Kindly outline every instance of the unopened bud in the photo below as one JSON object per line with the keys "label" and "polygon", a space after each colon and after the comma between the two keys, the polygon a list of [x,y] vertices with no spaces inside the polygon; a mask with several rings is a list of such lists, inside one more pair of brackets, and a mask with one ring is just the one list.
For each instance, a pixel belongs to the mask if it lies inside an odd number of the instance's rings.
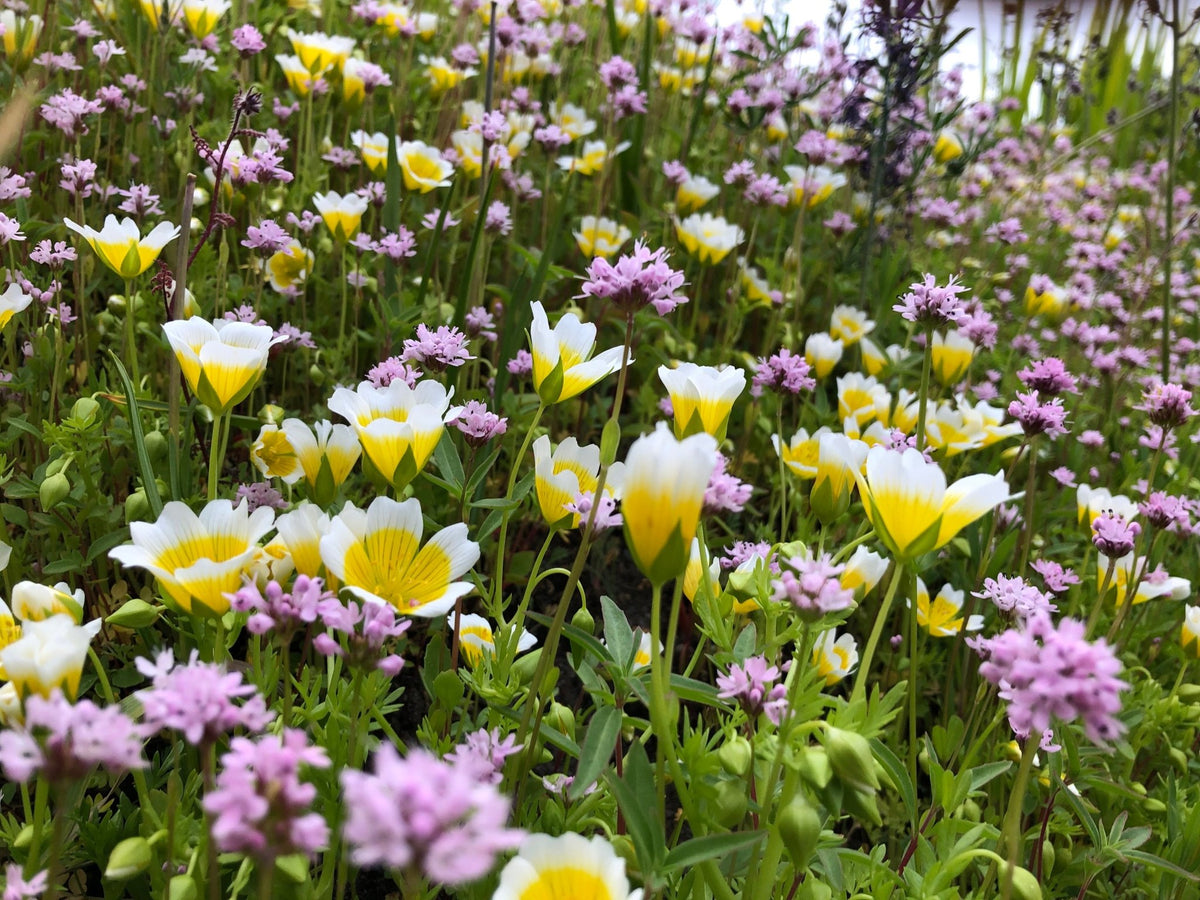
{"label": "unopened bud", "polygon": [[880,785],[875,768],[875,760],[868,740],[859,734],[830,726],[825,729],[824,742],[829,759],[835,773],[847,786],[856,790],[873,792],[878,790]]}
{"label": "unopened bud", "polygon": [[117,844],[110,854],[104,874],[105,878],[113,880],[126,880],[146,870],[151,863],[152,853],[149,842],[141,836],[136,836],[124,840]]}
{"label": "unopened bud", "polygon": [[1011,876],[1012,896],[1018,900],[1042,900],[1043,894],[1038,880],[1030,871],[1019,866],[1010,867],[1007,861],[1000,865],[1000,882],[1003,886]]}
{"label": "unopened bud", "polygon": [[69,495],[71,488],[70,482],[61,471],[45,478],[39,488],[39,500],[43,511],[50,511]]}
{"label": "unopened bud", "polygon": [[726,772],[733,775],[745,776],[753,762],[753,749],[746,738],[737,736],[723,744],[718,752],[719,761]]}
{"label": "unopened bud", "polygon": [[106,618],[106,622],[117,626],[134,629],[148,627],[156,621],[161,611],[159,607],[154,606],[138,597],[134,597],[125,602],[120,608]]}
{"label": "unopened bud", "polygon": [[822,822],[819,814],[807,800],[798,794],[778,815],[776,822],[782,840],[794,867],[799,871],[806,869],[817,847],[822,829]]}

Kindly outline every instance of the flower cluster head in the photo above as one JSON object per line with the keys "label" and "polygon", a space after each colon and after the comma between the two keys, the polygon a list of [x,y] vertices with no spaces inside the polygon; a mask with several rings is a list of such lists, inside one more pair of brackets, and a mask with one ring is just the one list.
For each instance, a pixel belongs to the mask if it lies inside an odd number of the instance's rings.
{"label": "flower cluster head", "polygon": [[[253,732],[260,731],[272,721],[274,714],[268,710],[264,699],[251,684],[244,684],[241,672],[229,672],[218,664],[198,661],[198,651],[193,650],[187,663],[176,664],[173,650],[168,649],[159,653],[154,662],[144,658],[136,660],[137,670],[152,681],[151,686],[136,693],[144,711],[144,720],[151,734],[165,728],[180,731],[191,745],[209,745],[220,736],[239,727]],[[240,706],[237,699],[244,699]]]}
{"label": "flower cluster head", "polygon": [[481,878],[492,869],[497,855],[520,844],[524,832],[506,827],[510,803],[491,782],[481,779],[479,762],[473,753],[443,760],[422,749],[414,749],[402,758],[390,744],[383,744],[374,756],[374,773],[345,770],[340,777],[347,813],[342,833],[356,866],[383,866],[394,869],[416,867],[431,881],[449,885],[465,884]]}
{"label": "flower cluster head", "polygon": [[972,593],[977,598],[990,600],[1001,612],[1014,614],[1022,622],[1037,613],[1047,613],[1057,611],[1052,594],[1045,593],[1018,576],[1011,577],[1000,574],[995,578],[986,578],[982,591]]}
{"label": "flower cluster head", "polygon": [[726,512],[735,513],[741,512],[755,488],[725,470],[729,461],[719,451],[716,455],[716,463],[705,492],[703,509],[706,514]]}
{"label": "flower cluster head", "polygon": [[816,381],[810,374],[812,368],[804,356],[794,354],[785,347],[769,357],[759,359],[752,381],[751,396],[756,398],[762,396],[764,390],[769,389],[780,394],[798,394],[802,391],[815,389]]}
{"label": "flower cluster head", "polygon": [[264,735],[254,740],[243,737],[233,738],[230,751],[223,755],[215,787],[203,800],[204,809],[212,816],[212,837],[220,851],[246,854],[260,861],[271,861],[281,856],[300,853],[311,855],[328,846],[329,828],[321,814],[308,811],[317,794],[316,786],[300,781],[300,767],[327,768],[330,762],[324,749],[309,745],[304,731],[297,729],[285,729],[282,735]]}
{"label": "flower cluster head", "polygon": [[1009,405],[1008,412],[1021,426],[1025,435],[1029,437],[1045,434],[1052,439],[1068,432],[1065,426],[1066,412],[1059,397],[1044,403],[1039,400],[1038,391],[1034,390],[1024,394],[1018,394],[1017,399]]}
{"label": "flower cluster head", "polygon": [[1117,677],[1123,667],[1104,639],[1093,643],[1086,640],[1084,623],[1066,618],[1056,626],[1047,613],[1036,613],[1020,626],[980,643],[986,660],[980,665],[980,675],[1000,688],[1000,697],[1009,702],[1008,719],[1016,734],[1025,736],[1046,731],[1055,719],[1065,723],[1080,719],[1089,738],[1098,742],[1117,738],[1125,729],[1116,716],[1121,706],[1119,694],[1129,685]]}
{"label": "flower cluster head", "polygon": [[1185,529],[1190,525],[1191,516],[1188,503],[1184,498],[1159,491],[1150,494],[1147,500],[1138,504],[1138,512],[1153,526],[1161,529],[1180,530]]}
{"label": "flower cluster head", "polygon": [[1029,388],[1045,396],[1053,397],[1061,393],[1077,393],[1077,380],[1065,367],[1060,358],[1048,357],[1032,364],[1018,373],[1020,380]]}
{"label": "flower cluster head", "polygon": [[288,592],[275,580],[269,581],[264,594],[253,582],[248,584],[230,597],[231,609],[238,612],[251,612],[246,627],[253,634],[261,635],[273,631],[280,632],[285,642],[296,631],[317,620],[321,603],[334,598],[334,594],[324,589],[323,579],[299,575]]}
{"label": "flower cluster head", "polygon": [[810,558],[807,554],[794,556],[784,561],[780,575],[771,581],[772,599],[776,602],[786,601],[791,603],[803,618],[813,621],[826,614],[849,608],[854,604],[854,591],[843,588],[840,577],[846,569],[845,565],[834,565],[832,556],[826,553]]}
{"label": "flower cluster head", "polygon": [[746,659],[743,664],[733,664],[728,675],[718,675],[716,680],[719,691],[718,696],[727,699],[735,699],[752,720],[760,713],[765,713],[773,724],[779,725],[787,709],[786,686],[773,684],[781,673],[776,666],[768,665],[764,656],[753,656]]}
{"label": "flower cluster head", "polygon": [[458,416],[452,423],[465,437],[467,443],[473,447],[481,447],[489,441],[506,433],[508,420],[490,411],[484,403],[473,400],[467,402]]}
{"label": "flower cluster head", "polygon": [[456,328],[441,325],[434,331],[423,323],[417,325],[417,338],[405,340],[401,360],[405,362],[415,362],[432,371],[441,372],[451,366],[460,366],[473,358],[466,349],[467,336]]}
{"label": "flower cluster head", "polygon": [[1155,384],[1143,394],[1142,403],[1137,408],[1146,412],[1150,422],[1164,429],[1179,427],[1197,413],[1190,403],[1192,396],[1191,392],[1176,383]]}
{"label": "flower cluster head", "polygon": [[499,729],[480,729],[467,735],[463,742],[446,755],[445,759],[457,766],[469,769],[473,767],[476,771],[479,781],[499,787],[503,779],[503,770],[506,758],[520,751],[522,747],[516,743],[516,736],[511,734],[502,739]]}
{"label": "flower cluster head", "polygon": [[102,708],[86,699],[73,705],[56,689],[49,698],[33,695],[26,699],[24,726],[0,732],[0,768],[9,780],[25,783],[36,773],[51,783],[64,784],[83,779],[95,765],[116,774],[145,767],[146,763],[142,755],[143,734],[138,725],[116,706]]}
{"label": "flower cluster head", "polygon": [[904,319],[926,327],[937,328],[956,322],[966,314],[965,303],[957,295],[967,290],[966,286],[956,282],[954,276],[943,286],[939,286],[934,275],[926,274],[923,282],[912,283],[910,291],[900,297],[900,302],[892,307],[894,311],[900,313]]}
{"label": "flower cluster head", "polygon": [[1092,520],[1093,543],[1102,554],[1112,559],[1120,558],[1132,552],[1137,537],[1141,531],[1141,526],[1136,522],[1128,521],[1120,515],[1110,512],[1106,512]]}
{"label": "flower cluster head", "polygon": [[350,668],[362,667],[378,669],[392,677],[403,667],[403,659],[397,654],[383,654],[388,644],[403,635],[411,625],[411,619],[398,620],[394,608],[389,605],[371,602],[359,603],[352,601],[344,603],[334,597],[322,601],[318,608],[320,618],[327,631],[313,639],[313,648],[324,656],[341,656]]}
{"label": "flower cluster head", "polygon": [[1031,566],[1042,578],[1048,590],[1055,595],[1066,592],[1072,585],[1080,583],[1078,575],[1071,569],[1065,568],[1060,564],[1050,560],[1043,559],[1032,562]]}
{"label": "flower cluster head", "polygon": [[667,261],[668,251],[662,247],[652,251],[639,241],[634,244],[633,253],[621,255],[614,265],[602,257],[595,257],[588,268],[587,278],[582,287],[582,296],[593,296],[608,300],[627,315],[631,315],[649,304],[661,315],[665,315],[681,304],[688,302],[688,298],[679,292],[684,284],[684,273],[671,268]]}

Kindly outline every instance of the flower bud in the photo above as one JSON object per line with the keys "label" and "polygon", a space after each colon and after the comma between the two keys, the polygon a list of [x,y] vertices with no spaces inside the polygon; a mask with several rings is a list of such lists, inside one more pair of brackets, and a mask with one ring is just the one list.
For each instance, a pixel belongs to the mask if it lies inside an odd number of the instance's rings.
{"label": "flower bud", "polygon": [[1032,872],[1019,866],[1010,867],[1009,863],[1006,861],[999,866],[1000,874],[1000,884],[1004,886],[1011,873],[1012,885],[1012,896],[1018,900],[1042,900],[1043,896],[1039,882]]}
{"label": "flower bud", "polygon": [[799,756],[796,765],[799,775],[816,790],[821,790],[828,784],[832,777],[833,771],[825,748],[817,746],[812,746],[804,749]]}
{"label": "flower bud", "polygon": [[168,450],[168,443],[166,437],[159,431],[150,431],[144,434],[144,442],[148,457],[152,463],[161,461],[166,458]]}
{"label": "flower bud", "polygon": [[133,629],[148,627],[156,621],[160,613],[161,609],[137,597],[134,597],[125,602],[120,608],[107,617],[106,622],[118,626]]}
{"label": "flower bud", "polygon": [[849,787],[859,791],[876,792],[880,785],[875,769],[875,760],[868,740],[859,734],[830,726],[825,729],[824,743],[832,768],[839,778]]}
{"label": "flower bud", "polygon": [[175,876],[170,880],[168,890],[168,900],[196,900],[198,893],[194,879],[189,875],[184,874]]}
{"label": "flower bud", "polygon": [[753,761],[753,750],[748,740],[742,736],[737,736],[723,744],[718,752],[718,758],[723,768],[727,773],[741,777],[746,775]]}
{"label": "flower bud", "polygon": [[575,717],[572,709],[554,700],[546,714],[546,722],[553,728],[573,740],[575,735]]}
{"label": "flower bud", "polygon": [[516,675],[520,684],[527,685],[531,682],[538,666],[538,662],[543,648],[537,649],[516,659],[513,663],[511,669],[512,673]]}
{"label": "flower bud", "polygon": [[776,824],[785,848],[795,868],[799,871],[806,869],[817,847],[822,829],[821,816],[804,797],[798,794],[792,800],[778,815]]}
{"label": "flower bud", "polygon": [[1042,841],[1042,872],[1044,878],[1049,878],[1054,868],[1056,860],[1056,852],[1053,843],[1048,839]]}
{"label": "flower bud", "polygon": [[124,840],[117,844],[110,854],[104,874],[104,878],[121,881],[131,878],[147,869],[151,862],[152,854],[149,842],[141,836],[135,836]]}
{"label": "flower bud", "polygon": [[723,827],[732,829],[740,824],[744,820],[748,807],[748,800],[744,784],[740,782],[726,779],[718,784],[716,796],[713,802],[715,820]]}
{"label": "flower bud", "polygon": [[795,900],[829,900],[832,896],[832,889],[822,881],[816,878],[805,878],[805,880],[795,895]]}
{"label": "flower bud", "polygon": [[71,488],[70,482],[61,471],[45,478],[39,488],[39,500],[43,511],[50,511],[69,495]]}
{"label": "flower bud", "polygon": [[86,425],[90,425],[94,422],[100,411],[100,404],[92,398],[88,397],[81,397],[73,404],[71,412],[71,417],[82,422]]}
{"label": "flower bud", "polygon": [[125,502],[125,519],[127,524],[137,521],[149,521],[154,517],[144,488],[139,488],[128,496]]}
{"label": "flower bud", "polygon": [[882,826],[882,818],[878,807],[877,794],[873,791],[869,792],[848,788],[844,791],[843,802],[843,811],[855,819],[871,823],[877,827]]}
{"label": "flower bud", "polygon": [[589,634],[593,634],[595,627],[595,621],[592,615],[584,605],[571,617],[571,625]]}

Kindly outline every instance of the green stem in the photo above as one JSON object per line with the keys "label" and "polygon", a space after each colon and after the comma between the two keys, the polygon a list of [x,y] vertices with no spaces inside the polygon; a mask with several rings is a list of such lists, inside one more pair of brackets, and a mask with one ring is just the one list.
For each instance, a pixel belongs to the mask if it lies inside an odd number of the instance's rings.
{"label": "green stem", "polygon": [[[492,602],[499,609],[503,596],[504,566],[508,527],[513,510],[508,508],[503,511],[498,537]],[[523,460],[529,449],[538,424],[545,410],[546,406],[544,402],[540,403],[529,426],[517,455],[512,463],[505,495],[506,500],[511,501]]]}
{"label": "green stem", "polygon": [[1008,867],[1003,884],[1003,900],[1011,900],[1014,870],[1021,855],[1022,836],[1020,825],[1022,807],[1034,758],[1040,743],[1040,733],[1032,730],[1026,741],[1017,775],[1005,817],[999,845],[1001,849],[1007,848]]}
{"label": "green stem", "polygon": [[[908,714],[908,770],[910,781],[916,790],[918,785],[917,714],[918,692],[917,681],[917,668],[919,657],[919,634],[917,607],[917,576],[914,572],[907,572],[912,600],[908,616],[909,622],[909,662],[907,684]],[[919,831],[919,814],[914,804],[912,824],[913,834]]]}
{"label": "green stem", "polygon": [[50,785],[44,779],[39,776],[35,790],[35,795],[31,838],[28,855],[24,870],[24,878],[29,879],[41,870],[41,846],[49,804]]}
{"label": "green stem", "polygon": [[665,820],[666,777],[665,772],[668,755],[673,755],[674,732],[668,720],[667,702],[663,668],[665,664],[669,665],[669,660],[664,660],[659,652],[661,627],[662,583],[654,583],[652,587],[651,606],[651,677],[650,710],[653,730],[656,737],[656,794],[658,821]]}
{"label": "green stem", "polygon": [[220,469],[223,460],[220,448],[223,416],[214,416],[209,449],[209,459],[207,493],[207,501],[212,503],[217,497],[217,492]]}
{"label": "green stem", "polygon": [[58,884],[59,880],[59,863],[65,839],[66,830],[69,820],[65,804],[65,790],[61,786],[55,788],[55,811],[52,829],[50,850],[46,868],[48,875],[47,886],[42,896],[42,900],[56,900],[59,894]]}
{"label": "green stem", "polygon": [[1162,322],[1160,352],[1161,377],[1164,384],[1170,380],[1170,365],[1172,302],[1172,276],[1175,235],[1175,192],[1178,156],[1178,142],[1180,99],[1180,45],[1181,29],[1179,0],[1172,0],[1172,19],[1171,24],[1172,59],[1169,108],[1165,210],[1165,235],[1166,247],[1163,256]]}
{"label": "green stem", "polygon": [[919,389],[919,413],[917,427],[917,449],[923,451],[926,444],[926,426],[932,355],[932,328],[926,328],[921,377]]}
{"label": "green stem", "polygon": [[892,577],[878,613],[864,652],[859,664],[859,670],[856,677],[850,700],[851,705],[865,698],[870,666],[882,633],[888,618],[898,585],[902,578],[904,570],[903,563],[892,562]]}

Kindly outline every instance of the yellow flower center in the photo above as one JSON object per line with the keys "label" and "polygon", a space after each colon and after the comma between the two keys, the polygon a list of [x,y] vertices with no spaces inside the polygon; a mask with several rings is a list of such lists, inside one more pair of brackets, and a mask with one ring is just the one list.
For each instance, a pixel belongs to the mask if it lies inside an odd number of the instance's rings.
{"label": "yellow flower center", "polygon": [[576,867],[565,866],[540,872],[538,879],[521,893],[519,900],[617,900],[603,880],[592,872]]}

